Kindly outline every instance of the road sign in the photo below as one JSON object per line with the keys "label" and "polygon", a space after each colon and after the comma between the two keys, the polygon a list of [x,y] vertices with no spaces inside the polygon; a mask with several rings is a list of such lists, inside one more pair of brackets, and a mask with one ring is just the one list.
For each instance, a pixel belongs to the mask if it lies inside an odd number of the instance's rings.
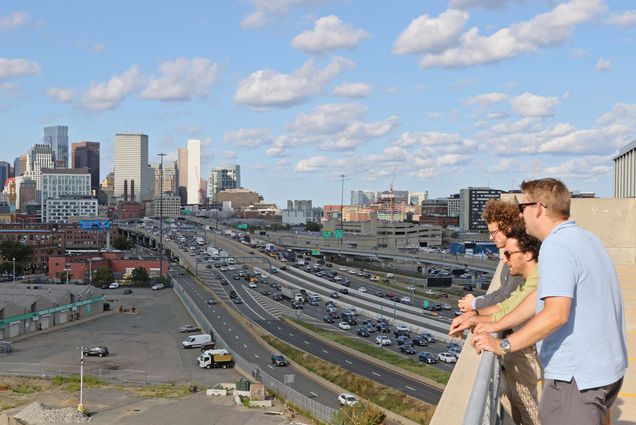
{"label": "road sign", "polygon": [[321,252],[320,249],[312,249],[311,254],[312,255],[320,255]]}
{"label": "road sign", "polygon": [[430,304],[429,305],[429,301],[428,300],[424,300],[423,303],[423,307],[424,309],[428,309]]}
{"label": "road sign", "polygon": [[248,225],[246,224],[239,224],[238,223],[237,228],[241,230],[246,230],[248,229]]}
{"label": "road sign", "polygon": [[322,237],[325,239],[330,238],[332,234],[332,232],[330,231],[323,231],[322,233]]}
{"label": "road sign", "polygon": [[342,239],[343,237],[343,231],[342,229],[339,229],[335,230],[335,238],[339,238]]}

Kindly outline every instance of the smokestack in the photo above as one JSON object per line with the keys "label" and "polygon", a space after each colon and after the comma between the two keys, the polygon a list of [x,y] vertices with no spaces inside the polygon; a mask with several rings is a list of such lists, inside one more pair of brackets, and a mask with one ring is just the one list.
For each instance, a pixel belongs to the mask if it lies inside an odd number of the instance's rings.
{"label": "smokestack", "polygon": [[134,180],[135,179],[131,180],[131,202],[135,202],[135,187]]}
{"label": "smokestack", "polygon": [[128,180],[124,180],[124,202],[127,202],[128,200]]}

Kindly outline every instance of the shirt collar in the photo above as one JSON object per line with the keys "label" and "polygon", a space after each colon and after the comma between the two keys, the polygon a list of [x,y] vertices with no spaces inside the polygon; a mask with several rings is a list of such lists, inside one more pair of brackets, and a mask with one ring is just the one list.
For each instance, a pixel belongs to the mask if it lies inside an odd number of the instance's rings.
{"label": "shirt collar", "polygon": [[576,224],[574,220],[567,220],[563,222],[562,222],[556,226],[551,230],[550,235],[554,234],[563,229],[576,226]]}

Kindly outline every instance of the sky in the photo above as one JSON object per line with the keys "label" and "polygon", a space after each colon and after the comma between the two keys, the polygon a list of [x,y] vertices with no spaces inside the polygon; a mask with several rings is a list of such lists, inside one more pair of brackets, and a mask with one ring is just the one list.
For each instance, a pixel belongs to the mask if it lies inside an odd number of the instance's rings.
{"label": "sky", "polygon": [[68,125],[70,141],[100,141],[102,178],[112,169],[114,134],[137,131],[149,135],[152,162],[163,151],[171,161],[190,138],[202,139],[202,177],[207,179],[210,168],[226,164],[240,164],[242,185],[263,194],[265,201],[284,207],[287,199],[313,199],[314,205],[339,204],[342,190],[347,204],[350,190],[394,190],[428,191],[430,198],[447,196],[472,185],[506,190],[517,188],[523,180],[548,176],[561,178],[571,190],[592,191],[605,198],[613,195],[612,156],[636,137],[636,3],[625,0],[445,0],[388,2],[380,0],[243,0],[170,2],[158,0],[91,2],[77,0],[55,1],[4,0],[0,5],[0,160],[12,161],[42,139],[44,125]]}

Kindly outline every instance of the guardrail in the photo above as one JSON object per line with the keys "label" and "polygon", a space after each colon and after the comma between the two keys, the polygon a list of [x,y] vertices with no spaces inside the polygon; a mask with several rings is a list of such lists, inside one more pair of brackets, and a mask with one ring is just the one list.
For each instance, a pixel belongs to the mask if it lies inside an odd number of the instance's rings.
{"label": "guardrail", "polygon": [[503,423],[503,418],[502,409],[500,401],[500,359],[492,353],[488,352],[484,352],[481,358],[474,385],[469,399],[464,418],[463,425],[497,425]]}
{"label": "guardrail", "polygon": [[[323,422],[330,422],[337,410],[324,405],[304,395],[287,385],[279,381],[261,369],[259,365],[248,361],[239,355],[233,353],[235,364],[246,372],[250,373],[253,378],[259,381],[285,399],[300,408],[311,413],[314,417]],[[231,350],[231,348],[218,334],[218,333],[200,310],[196,306],[192,300],[177,281],[171,278],[172,284],[175,292],[188,311],[199,324],[210,329],[214,332],[216,339],[216,343],[218,347]]]}

